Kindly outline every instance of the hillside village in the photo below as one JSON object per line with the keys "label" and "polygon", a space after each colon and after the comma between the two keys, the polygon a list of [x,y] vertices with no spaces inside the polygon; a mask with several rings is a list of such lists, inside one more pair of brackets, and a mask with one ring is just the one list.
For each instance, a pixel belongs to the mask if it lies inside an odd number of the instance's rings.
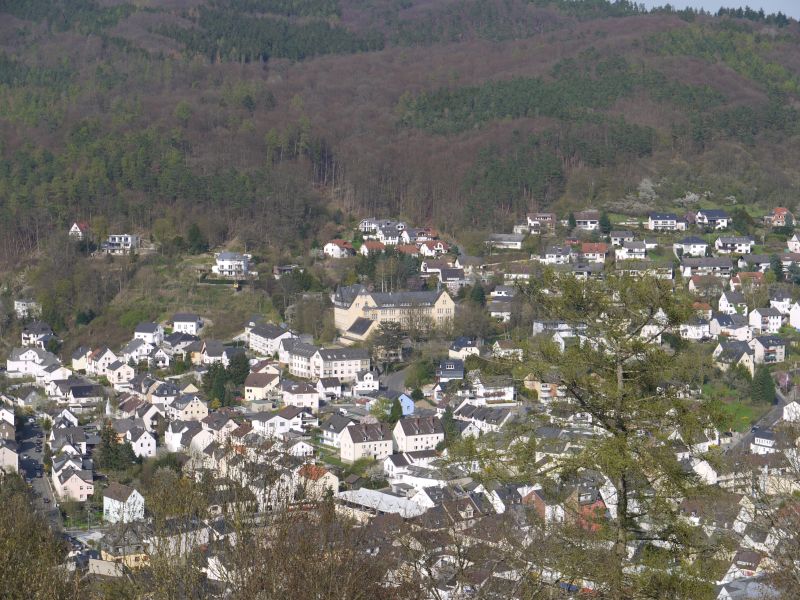
{"label": "hillside village", "polygon": [[[202,553],[208,586],[225,589],[224,522],[238,505],[260,515],[327,502],[366,529],[392,518],[431,530],[455,528],[474,542],[491,543],[490,525],[521,506],[531,509],[545,522],[573,521],[582,528],[615,518],[617,507],[607,473],[586,471],[564,480],[548,474],[603,433],[559,379],[539,376],[527,366],[533,352],[545,346],[563,354],[574,345],[596,344],[582,322],[541,317],[527,299],[526,288],[546,276],[592,281],[655,278],[693,296],[693,316],[671,329],[640,332],[649,345],[689,348],[708,367],[699,383],[680,387],[684,398],[719,401],[724,419],[689,440],[677,425],[668,435],[671,450],[686,470],[719,491],[716,506],[681,505],[686,522],[701,529],[739,533],[737,546],[719,555],[718,571],[710,575],[719,598],[730,599],[770,570],[771,556],[790,532],[756,517],[765,499],[790,496],[800,490],[800,480],[792,476],[797,447],[793,428],[800,420],[796,364],[800,326],[800,240],[791,211],[778,206],[741,233],[741,210],[701,209],[684,214],[652,213],[644,219],[588,210],[562,215],[532,212],[511,231],[488,235],[480,255],[466,253],[459,241],[399,220],[368,218],[320,245],[310,258],[332,268],[360,259],[410,260],[416,269],[400,285],[389,276],[343,280],[322,294],[336,332],[326,344],[286,322],[272,322],[254,314],[230,340],[207,336],[206,315],[180,311],[163,320],[139,322],[124,345],[111,347],[101,338],[66,355],[59,351],[66,341],[41,316],[41,303],[23,296],[13,302],[22,335],[5,360],[0,430],[0,467],[24,475],[36,494],[38,507],[70,535],[72,567],[99,577],[122,578],[139,566],[155,543],[142,465],[173,465],[184,478],[215,481],[207,518],[183,523],[185,551]],[[511,481],[485,480],[470,463],[451,460],[449,449],[461,439],[502,440],[520,423],[534,423],[535,452],[529,459],[545,474]],[[291,277],[305,262],[256,271],[250,254],[223,249],[209,255],[205,273],[238,286],[260,279]],[[139,233],[124,233],[93,241],[95,255],[154,251]],[[440,597],[457,598],[465,590],[446,586],[446,560],[436,567]],[[91,239],[91,226],[76,221],[68,235],[81,244]],[[492,589],[502,576],[487,571],[472,581],[475,589]],[[572,590],[592,591],[591,579],[583,579]]]}

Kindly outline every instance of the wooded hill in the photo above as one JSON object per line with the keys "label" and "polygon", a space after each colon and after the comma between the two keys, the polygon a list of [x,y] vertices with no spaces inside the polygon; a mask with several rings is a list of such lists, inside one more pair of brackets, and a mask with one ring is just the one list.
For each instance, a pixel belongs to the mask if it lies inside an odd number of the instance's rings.
{"label": "wooded hill", "polygon": [[194,223],[213,246],[235,238],[249,246],[303,249],[336,233],[336,224],[352,216],[379,215],[401,217],[453,233],[507,228],[528,210],[550,208],[561,212],[588,205],[633,214],[677,204],[689,192],[706,193],[705,202],[796,206],[798,186],[800,65],[800,28],[782,15],[726,10],[719,16],[661,10],[648,13],[631,2],[547,0],[153,0],[0,0],[0,259],[13,265],[75,220],[89,220],[98,230],[140,231],[168,244],[185,237]]}

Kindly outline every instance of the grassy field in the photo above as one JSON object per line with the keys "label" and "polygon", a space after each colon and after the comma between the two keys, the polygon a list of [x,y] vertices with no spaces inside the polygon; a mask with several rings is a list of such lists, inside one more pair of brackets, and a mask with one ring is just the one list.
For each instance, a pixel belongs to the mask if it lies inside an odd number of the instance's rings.
{"label": "grassy field", "polygon": [[755,405],[739,401],[727,402],[722,404],[722,411],[730,420],[732,430],[738,432],[742,432],[747,430],[770,409],[770,405]]}
{"label": "grassy field", "polygon": [[113,348],[131,339],[135,325],[142,320],[168,321],[175,312],[193,312],[199,314],[207,323],[202,333],[203,337],[227,340],[242,330],[246,320],[255,315],[259,315],[269,320],[278,320],[279,316],[266,293],[245,285],[239,292],[230,285],[213,285],[200,282],[197,273],[197,267],[210,265],[214,259],[209,255],[174,262],[165,258],[153,257],[139,267],[133,280],[120,292],[102,315],[87,325],[78,329],[68,342],[71,348],[80,344],[93,345],[104,343]]}

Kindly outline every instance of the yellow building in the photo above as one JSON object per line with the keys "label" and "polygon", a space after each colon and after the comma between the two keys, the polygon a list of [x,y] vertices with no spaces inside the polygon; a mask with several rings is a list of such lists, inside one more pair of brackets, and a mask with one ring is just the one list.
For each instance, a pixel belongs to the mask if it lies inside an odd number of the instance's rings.
{"label": "yellow building", "polygon": [[344,337],[348,337],[349,330],[355,325],[358,331],[353,331],[353,337],[363,337],[365,320],[372,322],[366,329],[371,332],[373,325],[388,322],[399,323],[402,327],[424,329],[443,325],[454,317],[455,303],[446,291],[411,291],[384,293],[369,292],[362,284],[338,288],[333,296],[335,326]]}

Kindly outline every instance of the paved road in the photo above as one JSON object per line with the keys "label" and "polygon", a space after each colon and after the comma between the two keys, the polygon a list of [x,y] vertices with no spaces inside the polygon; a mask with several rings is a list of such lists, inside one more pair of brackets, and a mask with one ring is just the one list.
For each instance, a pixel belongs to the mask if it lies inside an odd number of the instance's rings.
{"label": "paved road", "polygon": [[405,380],[409,366],[402,369],[382,376],[381,375],[380,381],[381,385],[387,390],[401,392],[405,391]]}
{"label": "paved road", "polygon": [[[26,422],[21,430],[19,441],[20,463],[20,472],[27,479],[31,480],[35,498],[35,507],[46,516],[55,530],[60,531],[62,527],[60,512],[56,506],[47,477],[43,470],[43,453],[36,450],[36,441],[44,442],[44,435],[39,427]],[[37,472],[41,469],[42,477],[37,477]],[[37,438],[41,434],[43,438]]]}
{"label": "paved road", "polygon": [[778,388],[776,391],[776,404],[756,422],[754,426],[748,431],[744,433],[740,439],[725,450],[726,453],[745,453],[749,452],[750,445],[755,436],[754,429],[758,430],[769,429],[775,426],[782,417],[783,408],[789,401]]}

